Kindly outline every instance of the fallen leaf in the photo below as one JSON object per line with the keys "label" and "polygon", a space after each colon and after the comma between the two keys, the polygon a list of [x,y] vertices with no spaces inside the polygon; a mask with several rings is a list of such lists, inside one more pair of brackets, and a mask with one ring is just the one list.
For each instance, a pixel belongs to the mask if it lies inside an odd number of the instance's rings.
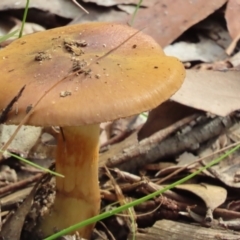
{"label": "fallen leaf", "polygon": [[[23,35],[25,35],[37,32],[46,30],[46,29],[38,24],[25,22],[23,30]],[[13,28],[9,30],[9,32],[13,32],[17,30],[20,31],[21,27],[22,21],[16,21],[18,22]],[[18,33],[17,35],[10,38],[7,39],[10,40],[18,38]]]}
{"label": "fallen leaf", "polygon": [[226,116],[232,112],[236,110],[240,109],[240,83],[239,79],[240,73],[239,71],[227,71],[223,72],[202,70],[186,70],[186,78],[182,86],[178,92],[173,95],[171,99],[177,102],[187,106],[208,112],[221,116]]}
{"label": "fallen leaf", "polygon": [[3,181],[8,183],[13,182],[17,182],[18,178],[17,174],[15,170],[6,165],[2,165],[0,169],[0,181]]}
{"label": "fallen leaf", "polygon": [[[133,27],[137,28],[154,37],[161,46],[164,47],[171,43],[185,31],[195,24],[206,18],[207,16],[211,14],[223,5],[228,0],[214,0],[206,2],[205,0],[196,0],[192,1],[180,0],[177,1],[173,0],[153,0],[151,1],[142,1],[149,6],[138,10],[138,11],[134,21]],[[130,22],[132,18],[132,14],[127,14],[126,12],[130,13],[134,9],[129,5],[121,5],[122,2],[137,2],[134,0],[120,0],[110,1],[91,0],[91,2],[99,3],[99,5],[106,5],[110,3],[116,3],[119,9],[124,9],[124,12],[108,7],[101,8],[90,5],[86,9],[91,13],[87,15],[81,11],[79,15],[71,24],[79,23],[89,21],[110,21],[119,22],[126,24]]]}
{"label": "fallen leaf", "polygon": [[[197,23],[204,19],[223,5],[228,0],[214,0],[210,1],[202,0],[190,0],[192,1],[180,0],[176,1],[174,0],[162,0],[157,2],[152,7],[144,8],[140,8],[134,21],[133,27],[140,29],[147,28],[143,31],[155,38],[159,44],[163,47],[167,46],[169,44],[178,37],[185,31],[192,26]],[[132,16],[129,16],[127,20],[122,20],[123,23],[129,22]]]}
{"label": "fallen leaf", "polygon": [[234,67],[236,67],[240,65],[240,52],[238,52],[228,60],[232,65]]}
{"label": "fallen leaf", "polygon": [[[42,131],[42,127],[26,126],[22,126],[19,131],[15,138],[13,140],[8,148],[8,152],[9,151],[17,153],[22,153],[25,157],[27,154],[35,144],[40,136]],[[0,148],[8,141],[17,127],[18,126],[12,125],[6,125],[2,124],[1,126],[0,124]],[[8,157],[8,153],[4,154],[5,157]]]}
{"label": "fallen leaf", "polygon": [[179,185],[174,188],[184,190],[191,192],[201,198],[205,203],[207,208],[209,208],[212,210],[213,210],[218,207],[223,203],[225,202],[227,196],[227,192],[225,188],[218,186],[206,184],[205,183],[203,184],[187,184]]}
{"label": "fallen leaf", "polygon": [[169,45],[163,49],[166,55],[173,56],[177,57],[180,60],[184,62],[191,61],[214,62],[215,61],[226,59],[228,56],[223,48],[218,45],[212,40],[199,35],[199,39],[200,41],[196,43],[182,42],[178,42],[172,45]]}
{"label": "fallen leaf", "polygon": [[[186,167],[187,170],[195,168],[198,164],[199,163],[194,163],[197,159],[198,161],[198,157],[194,156],[193,154],[188,152],[185,152],[181,154],[176,160],[178,163],[171,166],[171,165],[161,169],[155,174],[155,177],[160,177],[168,175],[173,173],[174,172],[183,168]],[[187,167],[190,163],[191,165]],[[162,161],[161,162],[162,164]]]}
{"label": "fallen leaf", "polygon": [[227,27],[232,38],[233,39],[237,37],[240,33],[240,23],[239,19],[240,7],[240,0],[228,0],[228,1],[225,14],[225,18],[227,23]]}
{"label": "fallen leaf", "polygon": [[[44,11],[50,12],[66,18],[74,18],[78,16],[78,15],[82,10],[77,7],[71,0],[52,0],[50,5],[48,0],[33,0],[35,1],[30,1],[29,6],[29,8],[35,8],[40,9]],[[24,0],[17,0],[19,1],[13,0],[1,0],[0,3],[0,10],[19,9],[24,9],[26,5],[26,1]]]}
{"label": "fallen leaf", "polygon": [[196,162],[197,159],[198,161],[198,157],[189,152],[185,152],[180,155],[179,156],[176,160],[178,162],[177,166],[182,167],[187,165],[192,164],[191,167],[192,168],[197,165],[198,165],[198,163],[194,164],[192,163]]}
{"label": "fallen leaf", "polygon": [[194,26],[193,26],[192,30],[195,32],[199,33],[199,32],[204,36],[212,40],[218,45],[225,49],[229,46],[232,41],[232,40],[227,29],[226,28],[222,23],[221,25],[221,21],[217,21],[213,14],[212,16],[205,19]]}
{"label": "fallen leaf", "polygon": [[4,240],[20,240],[20,237],[22,230],[23,225],[25,221],[26,216],[29,212],[31,208],[32,202],[37,188],[37,184],[31,191],[27,197],[24,201],[16,211],[16,212],[7,219],[2,228],[0,235]]}
{"label": "fallen leaf", "polygon": [[171,101],[167,101],[151,111],[150,112],[147,121],[140,130],[138,134],[138,139],[139,141],[143,139],[148,137],[154,133],[167,127],[168,127],[181,119],[197,112],[197,110],[180,104],[176,102]]}
{"label": "fallen leaf", "polygon": [[[127,23],[127,19],[126,21],[128,15],[126,12],[120,11],[118,9],[107,7],[109,8],[99,8],[98,6],[94,6],[90,5],[92,6],[87,7],[87,10],[91,13],[89,14],[85,14],[84,12],[80,12],[76,18],[74,18],[72,22],[70,22],[71,25],[81,23],[92,21],[95,22],[121,22],[125,24]],[[123,20],[124,18],[124,22]]]}
{"label": "fallen leaf", "polygon": [[[88,2],[94,3],[101,6],[105,6],[107,7],[121,4],[125,4],[128,5],[126,4],[137,5],[139,2],[139,0],[103,0],[105,1],[99,0],[83,0],[83,2],[90,3]],[[152,6],[156,0],[152,0],[150,1],[142,1],[141,6]]]}
{"label": "fallen leaf", "polygon": [[[240,171],[239,173],[240,165],[240,159],[238,151],[237,153],[232,154],[227,157],[218,164],[213,166],[208,170],[204,171],[205,174],[210,177],[215,178],[221,181],[226,185],[235,188],[239,188],[240,186]],[[221,149],[226,147],[233,143],[239,143],[240,137],[240,124],[236,123],[231,127],[227,133],[223,134],[208,147],[204,149],[198,154],[200,158],[206,158],[206,159],[203,160],[205,165],[206,164],[207,164],[214,159],[215,159],[220,155],[215,153],[217,151],[221,150]],[[210,156],[212,156],[207,158],[206,157],[210,155]],[[219,153],[223,155],[223,152]]]}
{"label": "fallen leaf", "polygon": [[11,205],[22,202],[31,191],[33,187],[26,187],[26,188],[18,190],[14,192],[9,195],[5,196],[1,198],[1,204],[2,210],[6,210],[10,208],[9,206],[13,206]]}
{"label": "fallen leaf", "polygon": [[118,5],[119,6],[117,6],[119,10],[120,8],[120,10],[125,12],[129,14],[133,14],[136,9],[136,6],[134,5]]}

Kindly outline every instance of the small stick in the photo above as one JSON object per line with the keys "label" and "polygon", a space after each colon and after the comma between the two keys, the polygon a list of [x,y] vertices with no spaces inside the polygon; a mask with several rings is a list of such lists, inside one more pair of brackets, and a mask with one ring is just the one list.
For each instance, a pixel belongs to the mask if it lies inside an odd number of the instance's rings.
{"label": "small stick", "polygon": [[43,173],[40,173],[28,178],[21,181],[15,182],[17,183],[9,184],[8,186],[4,187],[3,186],[0,190],[0,195],[4,194],[8,192],[12,191],[25,187],[25,186],[34,182],[40,179],[43,175]]}

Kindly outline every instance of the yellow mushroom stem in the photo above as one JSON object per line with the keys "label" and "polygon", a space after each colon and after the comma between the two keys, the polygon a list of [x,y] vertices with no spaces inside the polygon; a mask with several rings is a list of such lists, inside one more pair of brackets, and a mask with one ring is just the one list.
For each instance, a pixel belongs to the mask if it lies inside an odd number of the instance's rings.
{"label": "yellow mushroom stem", "polygon": [[[99,140],[99,125],[86,125],[88,126],[68,127],[63,127],[63,135],[59,134],[56,153],[56,171],[64,175],[65,178],[56,177],[56,196],[51,213],[43,219],[40,229],[45,237],[57,231],[66,228],[72,225],[99,214],[100,202],[100,196],[98,180],[98,162]],[[94,225],[90,225],[78,230],[81,237],[89,239]]]}

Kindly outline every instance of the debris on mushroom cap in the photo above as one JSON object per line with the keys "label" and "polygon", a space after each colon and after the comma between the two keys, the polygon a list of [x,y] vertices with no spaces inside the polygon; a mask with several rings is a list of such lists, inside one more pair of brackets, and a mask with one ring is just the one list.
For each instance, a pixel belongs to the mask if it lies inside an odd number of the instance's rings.
{"label": "debris on mushroom cap", "polygon": [[[27,85],[18,102],[18,114],[13,110],[9,113],[7,123],[18,123],[25,116],[27,106],[34,106],[41,96],[51,88],[52,89],[33,110],[26,124],[35,125],[56,125],[60,126],[90,124],[111,120],[136,114],[153,108],[167,99],[179,89],[185,76],[184,66],[175,58],[165,56],[159,45],[150,37],[130,27],[124,25],[108,23],[88,23],[84,24],[62,27],[26,36],[17,40],[4,49],[0,51],[0,66],[1,70],[0,89],[0,110],[4,109],[21,88]],[[68,97],[62,97],[60,93],[65,89],[72,94]]]}
{"label": "debris on mushroom cap", "polygon": [[51,55],[45,52],[38,52],[35,56],[35,60],[38,61],[48,60],[51,59]]}
{"label": "debris on mushroom cap", "polygon": [[67,91],[61,91],[60,93],[60,97],[64,97],[72,95],[71,94],[71,92]]}

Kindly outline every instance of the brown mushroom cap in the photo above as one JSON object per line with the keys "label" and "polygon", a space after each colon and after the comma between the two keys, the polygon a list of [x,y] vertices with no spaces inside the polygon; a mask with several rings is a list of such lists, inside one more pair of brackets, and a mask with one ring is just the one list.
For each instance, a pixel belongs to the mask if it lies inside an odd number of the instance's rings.
{"label": "brown mushroom cap", "polygon": [[168,98],[179,89],[185,76],[184,66],[175,58],[165,56],[159,45],[150,37],[140,32],[131,38],[114,51],[102,58],[101,57],[109,51],[118,46],[138,31],[130,27],[123,25],[108,23],[89,23],[76,25],[58,28],[26,36],[17,40],[0,52],[0,67],[1,71],[0,86],[0,110],[5,108],[22,87],[27,85],[17,104],[18,113],[16,114],[14,109],[9,113],[7,123],[17,124],[26,115],[26,111],[29,106],[34,106],[40,97],[53,86],[56,85],[42,100],[36,107],[26,124],[44,126],[56,125],[61,126],[72,126],[98,123],[132,115],[154,108]]}

